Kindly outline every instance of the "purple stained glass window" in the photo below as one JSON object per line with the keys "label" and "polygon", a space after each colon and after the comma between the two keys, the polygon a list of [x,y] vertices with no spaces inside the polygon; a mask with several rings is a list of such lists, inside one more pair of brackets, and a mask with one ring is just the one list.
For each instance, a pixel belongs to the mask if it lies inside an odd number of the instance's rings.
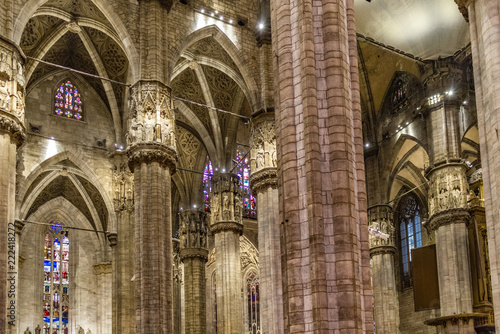
{"label": "purple stained glass window", "polygon": [[55,94],[54,113],[59,116],[63,116],[74,119],[79,120],[84,120],[83,113],[81,96],[79,91],[70,81],[66,81],[60,85]]}
{"label": "purple stained glass window", "polygon": [[53,221],[44,240],[44,263],[43,267],[44,271],[43,290],[43,312],[42,316],[43,324],[43,334],[66,333],[69,327],[69,297],[68,293],[69,287],[69,239],[67,235],[64,231],[64,225],[58,221]]}
{"label": "purple stained glass window", "polygon": [[242,151],[237,149],[236,153],[237,169],[237,174],[240,178],[240,185],[243,195],[242,199],[243,217],[248,218],[257,219],[256,210],[256,199],[252,194],[251,189],[249,183],[250,171],[249,156]]}
{"label": "purple stained glass window", "polygon": [[205,167],[203,174],[203,193],[204,209],[206,212],[210,212],[210,208],[211,202],[210,193],[212,189],[211,186],[211,178],[213,174],[213,169],[211,161],[208,161]]}

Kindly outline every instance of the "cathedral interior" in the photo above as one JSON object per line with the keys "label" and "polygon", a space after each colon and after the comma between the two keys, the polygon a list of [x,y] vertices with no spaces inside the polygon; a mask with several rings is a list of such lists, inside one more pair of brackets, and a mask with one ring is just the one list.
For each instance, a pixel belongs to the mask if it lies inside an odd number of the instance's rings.
{"label": "cathedral interior", "polygon": [[0,334],[139,334],[448,333],[494,333],[500,329],[500,271],[495,258],[500,250],[500,0],[1,0],[0,9],[0,281]]}

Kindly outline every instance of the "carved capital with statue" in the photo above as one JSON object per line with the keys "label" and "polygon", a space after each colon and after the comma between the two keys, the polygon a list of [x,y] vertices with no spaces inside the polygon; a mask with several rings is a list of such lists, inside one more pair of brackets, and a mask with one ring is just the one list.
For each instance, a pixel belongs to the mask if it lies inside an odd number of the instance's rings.
{"label": "carved capital with statue", "polygon": [[276,134],[275,126],[274,111],[260,114],[252,119],[250,144],[251,148],[250,159],[250,167],[252,174],[259,172],[260,170],[272,168],[277,168]]}
{"label": "carved capital with statue", "polygon": [[375,205],[368,209],[369,239],[370,249],[375,248],[386,247],[393,248],[395,244],[394,239],[395,229],[393,215],[394,217],[393,211],[391,206],[387,205]]}
{"label": "carved capital with statue", "polygon": [[432,169],[428,172],[429,184],[429,197],[428,201],[429,215],[431,217],[441,212],[447,211],[451,209],[465,208],[469,207],[467,203],[469,192],[469,188],[465,171],[466,171],[466,166],[461,163],[449,163]]}
{"label": "carved capital with statue", "polygon": [[452,224],[458,224],[463,223],[467,225],[469,224],[471,217],[469,212],[467,208],[452,208],[435,214],[431,216],[428,223],[428,227],[432,230],[436,231],[439,227]]}
{"label": "carved capital with statue", "polygon": [[240,183],[240,179],[236,174],[228,173],[217,173],[212,176],[212,189],[211,196],[212,200],[211,207],[211,230],[213,233],[213,229],[212,225],[218,224],[220,222],[241,224],[242,218],[241,198],[242,198]]}
{"label": "carved capital with statue", "polygon": [[[25,60],[24,54],[18,46],[5,38],[0,36],[0,113],[10,116],[8,118],[13,120],[20,125],[23,134],[22,136],[16,135],[16,140],[21,144],[24,139],[25,95],[25,81],[23,72],[24,68]],[[5,130],[5,126],[2,124],[2,130]]]}
{"label": "carved capital with statue", "polygon": [[257,193],[258,192],[266,190],[268,188],[277,188],[278,184],[277,172],[277,168],[273,167],[265,168],[252,173],[250,177],[250,186],[253,192]]}
{"label": "carved capital with statue", "polygon": [[179,228],[180,250],[180,254],[181,260],[191,257],[199,257],[207,261],[208,259],[207,239],[208,231],[208,213],[198,210],[184,210],[180,212],[180,224]]}
{"label": "carved capital with statue", "polygon": [[143,143],[157,143],[169,147],[175,151],[176,149],[176,144],[174,128],[175,122],[172,97],[171,88],[157,81],[140,81],[131,87],[130,96],[128,127],[128,131],[126,135],[126,142],[129,147],[135,145]]}

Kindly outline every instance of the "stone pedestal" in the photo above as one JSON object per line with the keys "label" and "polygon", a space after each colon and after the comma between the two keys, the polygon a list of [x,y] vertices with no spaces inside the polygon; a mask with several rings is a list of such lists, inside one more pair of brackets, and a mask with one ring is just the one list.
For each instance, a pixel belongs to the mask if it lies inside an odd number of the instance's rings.
{"label": "stone pedestal", "polygon": [[241,208],[241,198],[240,181],[237,175],[229,173],[213,174],[212,181],[212,197],[210,231],[213,235],[217,254],[215,264],[217,288],[217,332],[227,334],[239,334],[243,333],[242,322],[242,293],[240,247],[240,242],[239,238],[243,231]]}
{"label": "stone pedestal", "polygon": [[170,89],[156,81],[141,81],[131,88],[131,98],[132,102],[127,136],[129,167],[134,174],[135,238],[135,290],[136,334],[171,333],[173,329],[172,272],[172,229],[171,206],[171,175],[175,171],[176,161],[175,141],[173,133],[173,116]]}
{"label": "stone pedestal", "polygon": [[253,119],[252,126],[251,149],[250,159],[251,169],[250,184],[252,188],[252,193],[256,195],[259,207],[257,212],[258,224],[259,247],[260,293],[261,325],[263,333],[283,333],[282,281],[280,247],[280,231],[277,170],[276,161],[276,138],[274,122],[274,113],[263,113]]}
{"label": "stone pedestal", "polygon": [[180,258],[184,265],[184,279],[185,283],[184,287],[185,295],[185,332],[195,334],[206,334],[206,287],[205,266],[208,259],[207,239],[208,223],[206,213],[198,210],[185,210],[180,212]]}
{"label": "stone pedestal", "polygon": [[394,242],[394,225],[392,207],[385,205],[378,205],[368,208],[368,216],[369,226],[372,232],[369,237],[371,262],[372,280],[374,304],[374,315],[377,332],[384,333],[399,333],[399,306],[398,293],[395,279],[394,256],[396,249]]}
{"label": "stone pedestal", "polygon": [[[1,172],[0,179],[0,229],[0,239],[2,243],[0,253],[0,298],[0,333],[12,333],[17,332],[16,321],[18,315],[16,311],[11,319],[11,312],[7,312],[7,305],[11,305],[12,302],[16,303],[16,298],[7,297],[11,283],[6,280],[14,274],[7,274],[13,271],[8,262],[9,255],[15,258],[17,254],[8,253],[9,249],[7,244],[8,238],[14,236],[16,172],[16,149],[25,141],[24,112],[24,94],[25,90],[23,72],[24,61],[20,49],[9,41],[0,37],[0,168]],[[16,283],[19,278],[16,272],[15,277]]]}

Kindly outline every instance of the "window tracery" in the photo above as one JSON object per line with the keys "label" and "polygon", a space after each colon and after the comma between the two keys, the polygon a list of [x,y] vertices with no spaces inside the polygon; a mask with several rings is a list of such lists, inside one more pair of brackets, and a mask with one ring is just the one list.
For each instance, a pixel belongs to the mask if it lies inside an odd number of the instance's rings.
{"label": "window tracery", "polygon": [[54,112],[55,115],[62,116],[69,118],[83,121],[83,113],[81,96],[79,90],[69,80],[60,84],[57,90],[55,95]]}
{"label": "window tracery", "polygon": [[247,286],[247,320],[248,324],[247,333],[250,334],[261,334],[260,313],[259,286],[259,279],[256,271],[251,271],[247,276],[246,280]]}
{"label": "window tracery", "polygon": [[407,96],[407,92],[408,86],[404,81],[400,79],[397,83],[395,89],[394,87],[393,95],[392,99],[393,109],[396,112],[406,106],[408,102]]}
{"label": "window tracery", "polygon": [[411,250],[415,248],[422,247],[421,218],[420,217],[420,208],[415,196],[410,194],[403,198],[399,206],[398,213],[399,211],[400,240],[401,248],[402,272],[403,288],[412,286],[411,259]]}
{"label": "window tracery", "polygon": [[62,223],[58,221],[52,221],[48,232],[46,233],[44,241],[44,269],[43,312],[43,334],[67,334],[69,330],[69,239],[66,231],[64,233],[64,227]]}

